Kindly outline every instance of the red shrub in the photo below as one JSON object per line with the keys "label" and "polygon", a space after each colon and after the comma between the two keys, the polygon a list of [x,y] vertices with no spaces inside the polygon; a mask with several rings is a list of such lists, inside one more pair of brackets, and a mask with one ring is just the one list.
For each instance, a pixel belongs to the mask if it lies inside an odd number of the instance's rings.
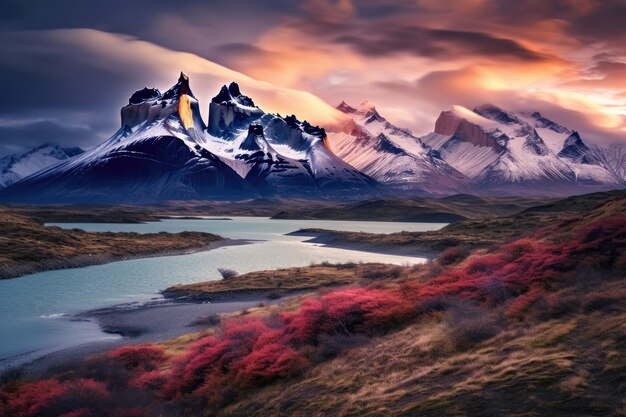
{"label": "red shrub", "polygon": [[169,374],[156,370],[148,371],[141,373],[136,377],[130,380],[128,384],[129,386],[137,388],[144,388],[152,390],[159,390],[164,387],[167,382],[168,382]]}
{"label": "red shrub", "polygon": [[208,383],[209,380],[220,383],[231,370],[232,370],[232,363],[249,354],[259,339],[266,341],[274,339],[279,335],[278,331],[270,328],[260,319],[247,318],[247,319],[232,320],[225,322],[221,338],[211,336],[203,338],[191,345],[187,354],[177,360],[174,366],[172,379],[167,387],[167,392],[171,395],[178,393],[190,393],[204,385],[213,385]]}
{"label": "red shrub", "polygon": [[539,249],[540,244],[536,241],[528,238],[524,238],[502,246],[498,249],[498,253],[500,253],[504,259],[508,262],[514,261],[524,254],[534,252]]}
{"label": "red shrub", "polygon": [[137,369],[149,371],[153,370],[167,359],[167,355],[162,348],[154,345],[138,345],[134,346],[126,346],[113,351],[109,353],[110,356],[118,360],[128,369]]}
{"label": "red shrub", "polygon": [[354,331],[368,331],[372,329],[396,324],[414,312],[414,305],[400,295],[397,291],[389,290],[361,288],[350,288],[325,294],[317,300],[306,300],[303,304],[302,308],[295,312],[285,313],[282,317],[286,324],[284,333],[291,342],[297,345],[306,344],[315,344],[320,335],[330,333],[344,333],[349,334]]}
{"label": "red shrub", "polygon": [[86,408],[81,408],[83,409],[75,410],[61,415],[58,417],[91,417],[95,415],[90,410]]}
{"label": "red shrub", "polygon": [[466,258],[469,254],[469,248],[462,246],[455,246],[445,250],[439,257],[438,260],[439,264],[445,266],[457,263],[461,261]]}
{"label": "red shrub", "polygon": [[497,253],[498,254],[488,254],[476,257],[471,258],[467,264],[464,271],[467,275],[472,276],[490,275],[497,271],[506,261],[503,258],[501,254]]}
{"label": "red shrub", "polygon": [[292,343],[300,345],[313,344],[317,339],[319,329],[330,320],[321,302],[317,300],[308,299],[303,301],[302,305],[297,312],[282,313],[281,317],[285,323],[285,327],[284,332]]}
{"label": "red shrub", "polygon": [[[16,417],[34,417],[44,415],[57,415],[68,414],[73,417],[80,416],[88,416],[92,409],[99,406],[110,397],[105,384],[89,379],[78,379],[66,382],[62,382],[52,379],[48,379],[25,384],[16,391],[9,394],[3,411],[6,415]],[[95,411],[93,414],[98,415]]]}
{"label": "red shrub", "polygon": [[[162,348],[152,345],[129,346],[115,350],[105,357],[105,365],[115,362],[116,366],[109,366],[105,373],[101,370],[82,373],[107,382],[109,389],[158,391],[167,398],[184,397],[187,404],[191,402],[223,404],[239,393],[242,389],[279,378],[289,377],[305,368],[314,356],[311,352],[334,352],[342,349],[342,338],[359,340],[362,335],[401,324],[422,311],[432,311],[428,306],[440,305],[447,309],[453,299],[470,300],[472,305],[486,305],[505,304],[507,317],[518,318],[542,310],[550,314],[564,314],[584,308],[590,310],[613,308],[613,298],[597,297],[582,303],[574,297],[560,298],[567,291],[553,292],[562,288],[562,282],[575,276],[574,271],[581,267],[595,266],[603,268],[626,265],[626,215],[599,220],[588,226],[575,229],[578,219],[547,228],[534,235],[534,239],[521,239],[495,249],[492,253],[473,256],[460,263],[466,255],[449,252],[447,256],[456,260],[433,279],[404,282],[400,288],[389,288],[385,282],[365,288],[348,288],[324,293],[316,299],[305,299],[297,311],[288,311],[270,319],[250,317],[233,319],[223,322],[216,336],[204,337],[188,346],[185,353],[174,359],[171,370],[161,371],[168,358]],[[106,414],[118,417],[140,417],[159,414],[142,408],[126,408],[105,407],[102,402],[112,396],[102,383],[87,379],[65,382],[49,379],[19,386],[14,392],[0,391],[0,414],[21,417],[60,415],[67,417],[88,417]],[[494,327],[491,320],[476,320],[473,316],[477,310],[462,310],[458,315],[472,320],[456,320],[457,326],[452,329],[460,344],[484,339]],[[555,233],[568,227],[573,230],[566,235],[575,237],[564,243],[550,243],[545,233]],[[323,346],[330,338],[340,346]]]}
{"label": "red shrub", "polygon": [[290,376],[304,368],[309,363],[304,357],[291,348],[279,343],[270,343],[260,347],[238,361],[233,366],[236,370],[235,382],[243,386],[251,385],[256,382],[267,381],[277,378]]}
{"label": "red shrub", "polygon": [[543,297],[544,292],[538,288],[533,288],[526,293],[519,296],[511,301],[507,307],[506,313],[509,317],[517,319],[523,319],[531,306]]}
{"label": "red shrub", "polygon": [[3,400],[0,404],[5,402],[4,409],[0,408],[4,415],[18,417],[27,417],[40,415],[42,410],[46,408],[52,401],[60,396],[64,393],[64,385],[57,380],[53,379],[46,379],[37,381],[21,386],[17,391],[10,393],[3,393]]}
{"label": "red shrub", "polygon": [[160,414],[155,414],[152,410],[146,409],[139,407],[132,407],[130,408],[115,408],[108,412],[107,415],[109,417],[153,417],[156,415],[162,415]]}

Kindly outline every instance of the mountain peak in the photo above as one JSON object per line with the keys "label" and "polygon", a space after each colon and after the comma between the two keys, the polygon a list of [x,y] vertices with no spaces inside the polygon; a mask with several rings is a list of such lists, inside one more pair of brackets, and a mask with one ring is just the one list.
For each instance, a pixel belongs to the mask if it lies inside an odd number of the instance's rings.
{"label": "mountain peak", "polygon": [[484,122],[490,123],[483,116],[470,110],[460,106],[453,106],[453,109],[449,111],[442,111],[436,121],[434,132],[440,134],[448,136],[453,136],[459,139],[467,142],[479,147],[491,147],[497,152],[501,152],[504,148],[499,142],[500,137],[496,136],[489,132],[482,124]]}
{"label": "mountain peak", "polygon": [[241,93],[239,85],[234,81],[227,85],[223,85],[219,92],[216,96],[212,98],[212,102],[217,104],[226,103],[236,104],[249,107],[256,107],[253,101],[250,97],[246,96]]}
{"label": "mountain peak", "polygon": [[185,72],[181,71],[177,83],[163,94],[162,98],[163,100],[174,99],[180,98],[183,95],[188,95],[195,98],[190,88],[189,81],[189,76]]}
{"label": "mountain peak", "polygon": [[249,125],[247,138],[243,142],[240,147],[241,149],[251,151],[255,151],[262,150],[260,141],[264,141],[264,135],[263,126],[257,123],[253,123]]}
{"label": "mountain peak", "polygon": [[582,164],[594,164],[596,159],[590,149],[582,140],[578,132],[574,131],[564,140],[563,149],[558,154],[559,157],[566,158]]}
{"label": "mountain peak", "polygon": [[150,88],[144,87],[143,89],[135,91],[132,95],[129,100],[129,104],[140,104],[151,100],[158,99],[162,96],[159,90],[155,88]]}
{"label": "mountain peak", "polygon": [[229,92],[232,97],[238,97],[242,95],[240,89],[239,84],[234,81],[229,84],[228,89]]}
{"label": "mountain peak", "polygon": [[531,118],[535,120],[535,127],[540,128],[546,128],[558,133],[572,133],[569,129],[549,119],[544,116],[539,112],[536,111],[531,114]]}
{"label": "mountain peak", "polygon": [[586,149],[586,146],[582,140],[578,132],[577,131],[573,131],[564,142],[564,147],[570,146],[574,146],[585,147]]}
{"label": "mountain peak", "polygon": [[497,106],[492,104],[488,103],[481,105],[474,108],[472,111],[488,119],[500,122],[506,124],[515,124],[520,122],[517,117],[508,113],[502,109]]}
{"label": "mountain peak", "polygon": [[352,114],[358,111],[357,110],[357,109],[349,105],[344,101],[341,101],[341,103],[335,107],[342,112],[348,114]]}
{"label": "mountain peak", "polygon": [[376,108],[374,104],[368,100],[364,100],[359,106],[360,110],[367,112],[371,111],[376,112]]}

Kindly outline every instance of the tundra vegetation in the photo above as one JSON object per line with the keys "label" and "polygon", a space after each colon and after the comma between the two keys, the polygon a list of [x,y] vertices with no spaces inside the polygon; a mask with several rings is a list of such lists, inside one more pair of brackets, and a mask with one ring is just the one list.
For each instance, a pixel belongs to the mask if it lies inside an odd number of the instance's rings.
{"label": "tundra vegetation", "polygon": [[[161,343],[129,346],[91,358],[47,378],[36,380],[8,379],[0,390],[0,414],[18,417],[52,416],[75,417],[102,416],[207,415],[230,416],[265,415],[279,416],[548,415],[618,415],[626,412],[626,306],[626,196],[607,198],[593,209],[580,211],[515,237],[508,236],[496,244],[473,248],[465,246],[447,250],[439,260],[421,266],[393,267],[378,274],[350,264],[344,271],[356,271],[361,279],[286,299],[283,304],[260,307],[209,322],[204,331]],[[296,270],[292,272],[294,282],[299,278]]]}

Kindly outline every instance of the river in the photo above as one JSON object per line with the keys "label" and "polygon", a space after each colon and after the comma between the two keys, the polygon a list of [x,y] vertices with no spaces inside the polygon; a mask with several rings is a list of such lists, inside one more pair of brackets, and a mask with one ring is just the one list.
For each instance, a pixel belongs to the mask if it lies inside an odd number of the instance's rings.
{"label": "river", "polygon": [[322,262],[380,262],[398,264],[413,264],[425,262],[424,258],[409,257],[333,248],[306,242],[306,237],[286,235],[301,228],[320,228],[336,230],[384,233],[436,230],[446,225],[438,223],[417,223],[305,220],[273,220],[257,217],[234,217],[227,219],[172,219],[141,224],[112,224],[68,223],[54,225],[66,228],[79,228],[90,231],[162,232],[200,231],[214,233],[227,238],[250,240],[251,244],[226,246],[212,250],[183,255],[136,259],[80,268],[50,271],[0,281],[0,366],[29,361],[49,353],[85,343],[120,337],[104,333],[94,321],[75,319],[73,313],[122,304],[134,305],[161,298],[158,291],[175,284],[220,279],[217,268],[228,268],[243,273],[257,270],[301,266]]}

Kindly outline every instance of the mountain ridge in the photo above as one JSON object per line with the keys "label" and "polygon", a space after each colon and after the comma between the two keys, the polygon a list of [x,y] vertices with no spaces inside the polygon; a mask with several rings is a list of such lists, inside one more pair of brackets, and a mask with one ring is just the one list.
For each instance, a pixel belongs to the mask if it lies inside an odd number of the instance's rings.
{"label": "mountain ridge", "polygon": [[349,118],[342,131],[328,131],[296,116],[267,113],[257,106],[251,97],[244,95],[236,81],[223,85],[209,103],[207,123],[203,119],[199,102],[193,94],[187,74],[181,72],[176,83],[162,94],[159,89],[145,87],[135,91],[120,111],[120,128],[108,139],[92,149],[18,178],[6,189],[0,191],[1,201],[57,203],[153,203],[166,200],[199,200],[271,197],[362,200],[383,197],[469,194],[482,195],[566,195],[626,187],[626,150],[586,145],[580,133],[554,122],[538,112],[510,112],[491,104],[483,104],[471,110],[458,105],[441,112],[431,133],[418,138],[408,129],[391,124],[368,100],[355,107],[343,101],[335,108]]}
{"label": "mountain ridge", "polygon": [[75,203],[89,202],[112,203],[151,203],[165,200],[210,199],[235,199],[276,195],[315,198],[362,198],[385,194],[378,183],[334,155],[327,147],[325,130],[295,117],[267,114],[253,104],[252,99],[243,95],[235,82],[223,87],[209,104],[209,125],[204,125],[198,101],[192,93],[187,75],[182,71],[176,84],[163,94],[156,88],[144,88],[132,94],[127,105],[120,110],[121,124],[119,130],[110,138],[82,155],[23,179],[5,191],[0,192],[0,200],[20,202]]}

